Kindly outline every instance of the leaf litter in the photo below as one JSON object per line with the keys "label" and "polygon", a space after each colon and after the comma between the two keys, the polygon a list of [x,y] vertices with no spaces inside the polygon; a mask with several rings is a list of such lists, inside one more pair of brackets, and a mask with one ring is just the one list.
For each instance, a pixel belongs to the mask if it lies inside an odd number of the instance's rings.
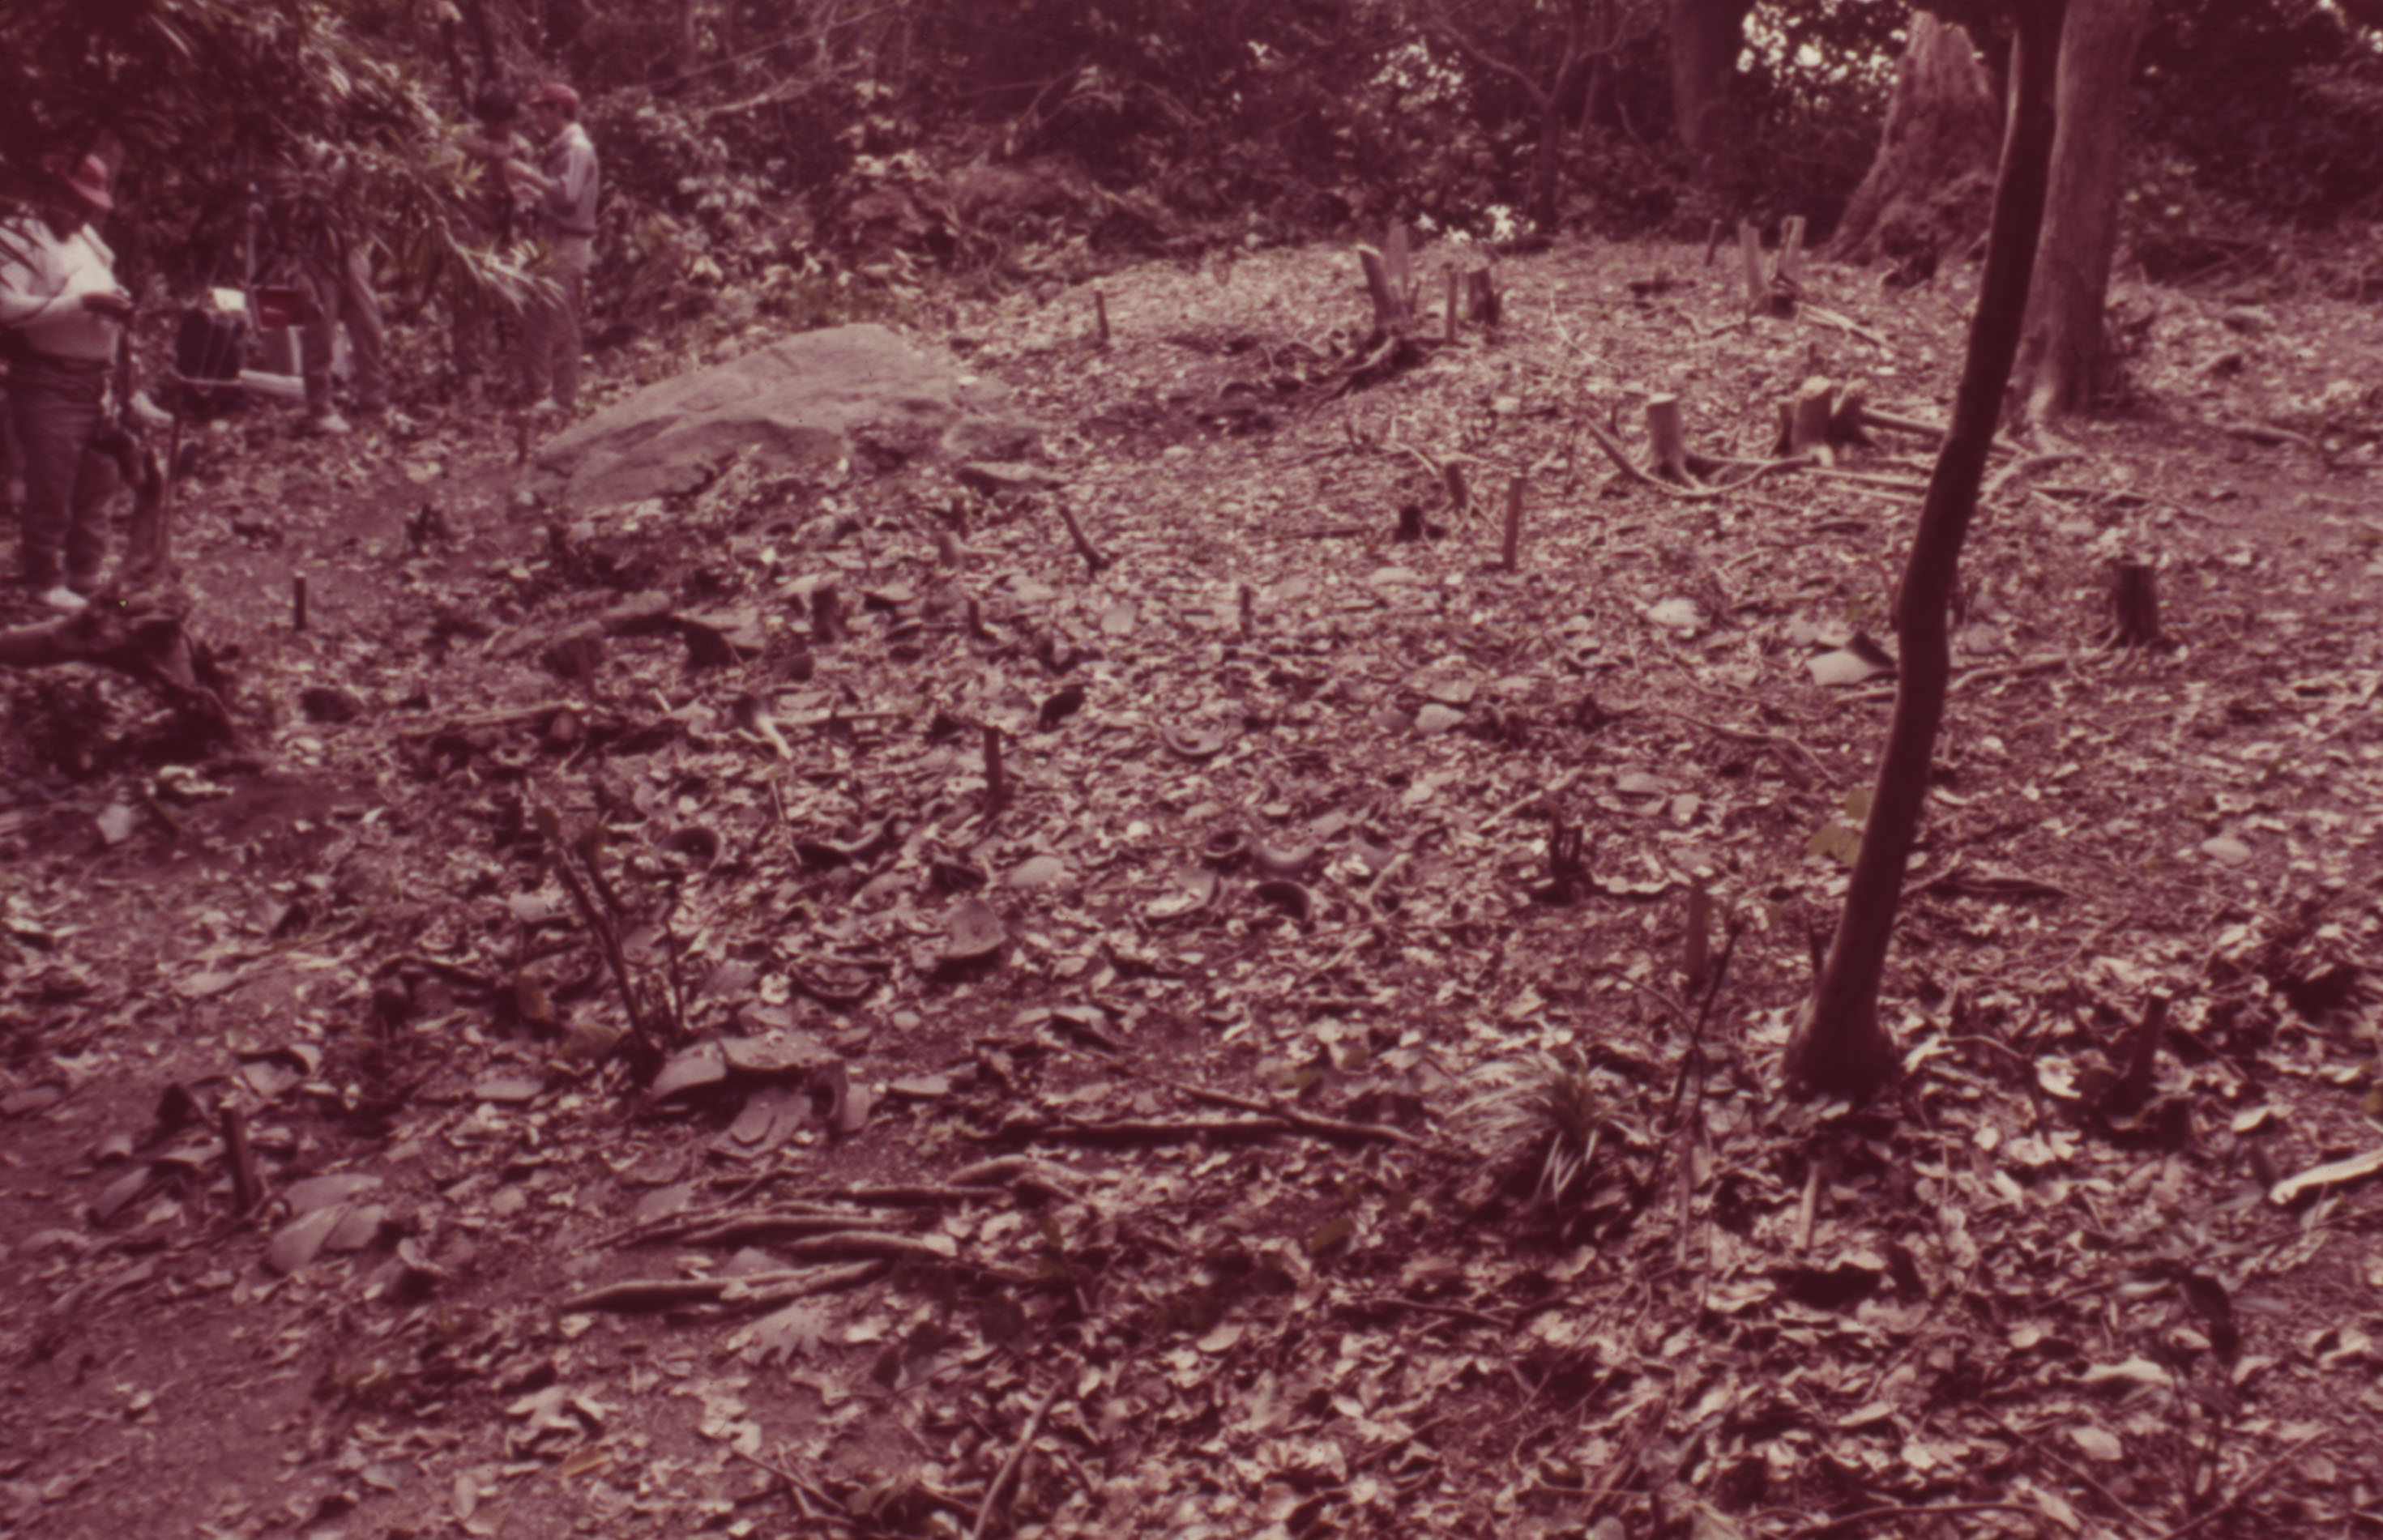
{"label": "leaf litter", "polygon": [[[463,548],[389,541],[348,623],[240,634],[257,688],[342,687],[364,710],[268,730],[274,769],[105,772],[7,809],[6,965],[9,1333],[19,1374],[0,1493],[26,1534],[160,1514],[189,1533],[468,1531],[934,1533],[1731,1535],[1879,1533],[2330,1533],[2372,1514],[2378,1430],[2374,698],[2383,688],[2356,499],[2371,444],[2316,465],[2164,420],[2077,425],[2073,462],[2001,482],[1976,531],[1947,731],[1889,983],[1908,1075],[1877,1110],[1780,1104],[1775,1058],[1842,891],[1892,690],[1884,653],[1908,501],[1791,471],[1696,502],[1612,474],[1589,430],[1674,392],[1705,449],[1760,457],[1776,400],[1828,372],[1924,418],[1957,363],[1964,279],[1888,301],[1834,269],[1813,283],[1887,341],[1736,313],[1719,277],[1649,305],[1627,281],[1681,253],[1600,246],[1501,265],[1511,319],[1358,391],[1322,388],[1361,339],[1352,263],[1320,248],[1104,277],[1113,344],[1094,345],[1083,290],[957,307],[955,338],[1049,428],[1042,475],[982,492],[928,464],[781,475],[734,463],[688,503],[508,526],[502,474],[429,480]],[[2199,413],[2257,418],[2303,387],[2195,372],[2218,302],[2174,294],[2138,375]],[[111,1427],[196,1430],[231,1397],[261,1408],[249,1470],[123,1490]],[[187,512],[208,583],[258,582],[229,518],[323,486],[271,450],[223,467]],[[2166,589],[2165,650],[2105,648],[2105,568],[2147,556]],[[1530,482],[1519,560],[1436,468]],[[2373,339],[2366,314],[2308,301],[2309,334]],[[501,452],[455,425],[427,430],[447,466]],[[1272,427],[1227,433],[1215,401],[1275,400]],[[249,1150],[266,1203],[233,1214],[235,1146]],[[154,1322],[216,1334],[214,1355],[144,1343]],[[336,473],[366,487],[392,467],[367,441]],[[643,1031],[657,1050],[642,1092],[623,1060]]]}

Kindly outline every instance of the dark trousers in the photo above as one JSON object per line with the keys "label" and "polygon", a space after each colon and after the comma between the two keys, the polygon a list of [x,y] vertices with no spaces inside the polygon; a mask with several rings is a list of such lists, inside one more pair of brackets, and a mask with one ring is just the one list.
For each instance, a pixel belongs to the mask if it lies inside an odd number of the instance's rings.
{"label": "dark trousers", "polygon": [[115,462],[93,450],[101,426],[109,363],[20,353],[12,361],[6,397],[25,487],[20,536],[20,578],[30,587],[46,590],[63,579],[77,588],[95,587],[107,548],[106,504],[118,481]]}

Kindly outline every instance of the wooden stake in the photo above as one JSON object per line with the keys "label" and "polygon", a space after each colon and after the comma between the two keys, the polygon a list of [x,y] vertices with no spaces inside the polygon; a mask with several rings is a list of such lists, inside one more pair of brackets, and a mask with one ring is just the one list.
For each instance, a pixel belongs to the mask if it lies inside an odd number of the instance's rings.
{"label": "wooden stake", "polygon": [[1710,964],[1710,920],[1712,905],[1710,893],[1701,881],[1691,885],[1687,893],[1683,963],[1683,975],[1686,991],[1691,994],[1702,991]]}
{"label": "wooden stake", "polygon": [[2119,560],[2113,564],[2109,600],[2115,624],[2114,645],[2128,647],[2157,647],[2162,642],[2155,570],[2150,563],[2132,558]]}
{"label": "wooden stake", "polygon": [[1244,640],[1253,638],[1254,631],[1254,590],[1247,584],[1241,584],[1238,593],[1241,634]]}
{"label": "wooden stake", "polygon": [[1441,464],[1441,475],[1450,499],[1452,517],[1460,517],[1470,509],[1470,494],[1466,477],[1462,462],[1453,458]]}
{"label": "wooden stake", "polygon": [[1466,318],[1475,325],[1494,329],[1501,317],[1502,302],[1496,283],[1493,270],[1486,266],[1469,271],[1465,277]]}
{"label": "wooden stake", "polygon": [[1856,380],[1847,384],[1839,393],[1830,413],[1826,430],[1828,441],[1834,445],[1870,445],[1872,441],[1868,432],[1867,404],[1868,380]]}
{"label": "wooden stake", "polygon": [[1773,282],[1799,288],[1800,280],[1797,274],[1807,223],[1803,216],[1790,216],[1783,222],[1781,244],[1773,269]]}
{"label": "wooden stake", "polygon": [[1109,347],[1111,338],[1110,325],[1106,312],[1105,294],[1100,289],[1094,288],[1093,294],[1098,345],[1104,348]]}
{"label": "wooden stake", "polygon": [[168,451],[163,470],[163,485],[160,491],[154,540],[145,556],[149,570],[161,581],[171,581],[173,575],[172,547],[172,526],[185,425],[179,402],[172,413]]}
{"label": "wooden stake", "polygon": [[292,576],[292,631],[298,633],[303,633],[308,629],[309,610],[309,596],[308,580],[303,573]]}
{"label": "wooden stake", "polygon": [[1452,265],[1445,269],[1444,337],[1447,343],[1455,344],[1459,334],[1459,274]]}
{"label": "wooden stake", "polygon": [[1651,398],[1646,405],[1645,413],[1650,445],[1650,464],[1656,474],[1681,485],[1694,485],[1687,467],[1681,404],[1677,395],[1663,395]]}
{"label": "wooden stake", "polygon": [[1374,248],[1362,246],[1357,250],[1374,310],[1376,333],[1384,336],[1399,335],[1406,329],[1406,314],[1382,254]]}
{"label": "wooden stake", "polygon": [[1759,230],[1751,221],[1740,222],[1738,229],[1746,278],[1746,305],[1748,315],[1767,311],[1769,307],[1770,290],[1763,268]]}
{"label": "wooden stake", "polygon": [[1508,571],[1517,571],[1524,503],[1525,476],[1517,474],[1510,480],[1507,497],[1501,549],[1501,566]]}
{"label": "wooden stake", "polygon": [[810,626],[812,641],[819,646],[833,645],[844,639],[845,634],[839,591],[833,586],[822,586],[813,591],[810,599]]}
{"label": "wooden stake", "polygon": [[987,725],[982,728],[982,746],[987,791],[987,811],[997,810],[1006,806],[1010,795],[1003,762],[1001,732],[997,727]]}
{"label": "wooden stake", "polygon": [[1790,456],[1811,454],[1826,464],[1831,459],[1828,445],[1828,427],[1835,386],[1830,379],[1816,376],[1808,379],[1790,401],[1782,403],[1782,418],[1785,433],[1783,452]]}
{"label": "wooden stake", "polygon": [[1704,254],[1704,266],[1711,266],[1726,228],[1724,220],[1715,218],[1710,222]]}
{"label": "wooden stake", "polygon": [[226,1100],[220,1110],[220,1123],[233,1185],[236,1211],[241,1216],[253,1212],[261,1201],[263,1190],[243,1114],[235,1103]]}
{"label": "wooden stake", "polygon": [[1402,220],[1392,222],[1383,250],[1389,283],[1399,299],[1402,316],[1413,317],[1416,287],[1414,279],[1409,232]]}
{"label": "wooden stake", "polygon": [[1071,509],[1064,502],[1059,502],[1056,507],[1073,544],[1085,561],[1092,574],[1096,575],[1110,564],[1110,559],[1098,550],[1085,535]]}

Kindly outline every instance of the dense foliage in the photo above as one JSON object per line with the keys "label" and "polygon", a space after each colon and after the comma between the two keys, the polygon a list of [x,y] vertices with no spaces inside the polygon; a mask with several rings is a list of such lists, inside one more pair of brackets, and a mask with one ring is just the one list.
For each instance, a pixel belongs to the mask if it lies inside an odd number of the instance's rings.
{"label": "dense foliage", "polygon": [[[0,13],[0,193],[17,190],[42,157],[102,143],[120,160],[127,269],[179,291],[240,271],[253,208],[273,240],[315,225],[368,224],[400,287],[510,283],[515,262],[474,218],[487,196],[451,144],[481,84],[562,75],[581,86],[607,167],[605,303],[633,318],[761,307],[803,320],[895,302],[920,262],[1014,278],[1079,270],[1105,250],[1181,251],[1375,228],[1394,216],[1486,237],[1513,231],[1526,217],[1611,234],[1743,214],[1806,213],[1824,230],[1867,166],[1908,7],[1902,0],[1819,0],[1758,8],[1735,92],[1749,142],[1724,181],[1693,189],[1673,132],[1663,6],[1646,0],[1235,0],[1222,11],[1203,0],[15,0]],[[2383,212],[2383,55],[2321,0],[2185,0],[2157,7],[2142,59],[2131,228],[2181,250],[2182,232],[2266,217],[2306,223]]]}
{"label": "dense foliage", "polygon": [[2157,6],[2139,57],[2139,106],[2146,160],[2142,216],[2174,225],[2214,199],[2257,216],[2311,225],[2383,216],[2383,49],[2374,35],[2352,31],[2324,0],[2176,0]]}

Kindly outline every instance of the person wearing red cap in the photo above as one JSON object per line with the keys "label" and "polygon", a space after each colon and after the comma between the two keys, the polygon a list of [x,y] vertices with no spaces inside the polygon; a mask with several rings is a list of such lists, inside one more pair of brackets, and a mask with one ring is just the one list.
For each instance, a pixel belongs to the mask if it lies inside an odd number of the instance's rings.
{"label": "person wearing red cap", "polygon": [[536,228],[546,242],[549,256],[537,271],[553,284],[553,292],[534,299],[523,313],[525,399],[535,406],[568,413],[575,409],[586,280],[592,265],[599,173],[596,149],[578,119],[579,97],[572,88],[559,80],[539,86],[529,97],[537,136],[546,142],[539,167],[511,160],[505,167],[511,185],[532,195]]}
{"label": "person wearing red cap", "polygon": [[38,215],[0,227],[0,337],[5,337],[10,367],[7,404],[22,461],[25,498],[20,524],[20,583],[52,608],[75,611],[97,587],[106,548],[105,505],[117,482],[113,461],[93,450],[102,426],[108,379],[122,326],[133,313],[133,302],[114,277],[112,252],[89,227],[93,217],[113,209],[108,166],[93,154],[52,171]]}

